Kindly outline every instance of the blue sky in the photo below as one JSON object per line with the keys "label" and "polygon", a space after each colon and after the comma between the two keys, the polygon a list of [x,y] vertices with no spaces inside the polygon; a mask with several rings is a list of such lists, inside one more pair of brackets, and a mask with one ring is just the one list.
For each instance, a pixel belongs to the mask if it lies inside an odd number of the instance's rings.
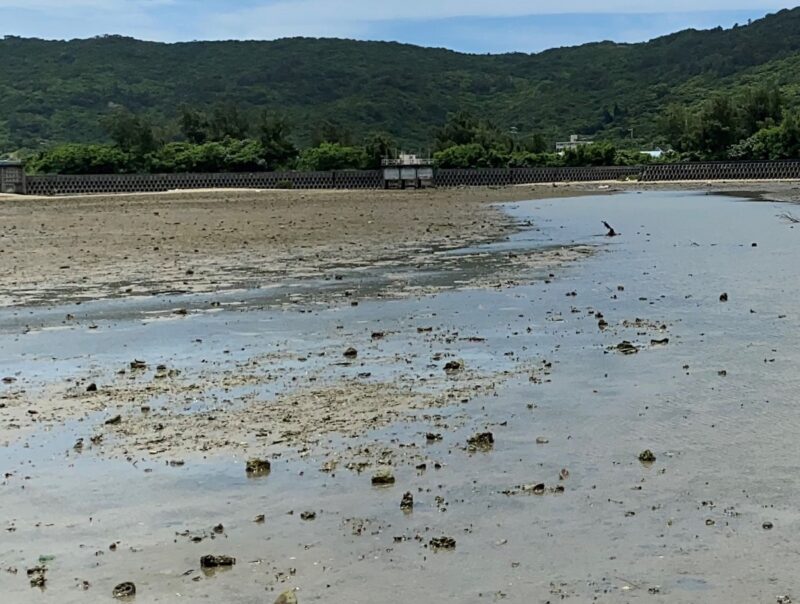
{"label": "blue sky", "polygon": [[428,46],[440,46],[468,52],[534,51],[598,40],[629,42],[645,40],[685,28],[729,27],[799,3],[776,0],[556,0],[529,1],[513,0],[289,0],[0,0],[0,34],[64,39],[105,34],[122,34],[150,40],[177,41],[200,39],[272,39],[290,36],[320,36],[403,41]]}

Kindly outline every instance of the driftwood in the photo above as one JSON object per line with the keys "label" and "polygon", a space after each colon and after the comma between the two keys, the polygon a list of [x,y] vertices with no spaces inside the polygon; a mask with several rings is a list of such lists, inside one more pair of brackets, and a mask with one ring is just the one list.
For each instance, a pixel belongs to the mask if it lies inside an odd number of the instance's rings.
{"label": "driftwood", "polygon": [[604,226],[608,229],[607,237],[615,237],[620,235],[615,230],[608,222],[604,221],[603,222]]}

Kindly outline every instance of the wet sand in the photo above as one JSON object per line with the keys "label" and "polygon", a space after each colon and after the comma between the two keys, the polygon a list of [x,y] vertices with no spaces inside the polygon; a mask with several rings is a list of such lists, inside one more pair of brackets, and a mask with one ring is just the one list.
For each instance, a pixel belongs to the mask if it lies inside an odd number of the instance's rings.
{"label": "wet sand", "polygon": [[0,305],[15,305],[118,296],[184,292],[206,292],[263,286],[294,277],[334,277],[337,270],[404,261],[419,254],[421,263],[432,250],[453,248],[496,239],[511,227],[506,217],[489,203],[596,192],[597,185],[558,187],[524,187],[501,189],[484,188],[418,192],[348,191],[193,191],[176,193],[52,198],[8,197],[0,201]]}
{"label": "wet sand", "polygon": [[[300,272],[267,273],[276,286],[264,287],[263,275],[250,273],[237,289],[133,295],[92,287],[92,266],[75,265],[93,299],[78,302],[72,294],[17,300],[0,313],[0,425],[0,442],[5,452],[0,502],[4,530],[0,558],[0,587],[15,602],[84,602],[111,599],[112,587],[127,580],[136,583],[138,602],[197,601],[272,602],[282,590],[295,589],[301,602],[355,601],[543,602],[561,600],[688,602],[774,601],[794,594],[793,493],[800,485],[792,469],[797,350],[797,232],[779,216],[786,206],[705,195],[649,191],[490,206],[476,196],[445,231],[431,237],[423,223],[395,234],[384,216],[382,242],[359,240],[359,252],[315,260]],[[202,571],[198,560],[206,554],[235,556],[238,564],[220,572]],[[446,219],[421,196],[409,200],[431,225]],[[257,457],[272,462],[268,475],[247,475],[245,460]],[[45,589],[31,588],[27,568],[47,566]],[[201,204],[199,225],[229,219]],[[392,472],[394,484],[373,487],[372,476],[381,469]],[[339,233],[319,242],[329,254],[342,245]],[[600,220],[609,220],[623,236],[606,239]],[[483,220],[491,234],[463,235]],[[33,239],[33,218],[14,223]],[[271,235],[316,246],[307,235]],[[124,261],[114,278],[133,284]],[[413,511],[399,507],[406,492],[413,496]],[[638,461],[645,448],[653,451],[655,463]],[[239,201],[242,224],[253,201]],[[278,257],[263,240],[260,257]],[[159,215],[181,211],[171,200]],[[494,443],[470,440],[490,431]],[[390,194],[379,207],[398,202]]]}

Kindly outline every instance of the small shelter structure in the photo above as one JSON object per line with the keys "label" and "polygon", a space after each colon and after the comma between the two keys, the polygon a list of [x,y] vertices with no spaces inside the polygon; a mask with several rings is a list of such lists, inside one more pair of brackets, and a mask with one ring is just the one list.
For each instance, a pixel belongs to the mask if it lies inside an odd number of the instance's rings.
{"label": "small shelter structure", "polygon": [[384,189],[395,188],[421,188],[433,185],[434,173],[434,163],[432,159],[419,158],[415,155],[402,154],[396,159],[385,159],[382,161]]}
{"label": "small shelter structure", "polygon": [[0,160],[0,193],[13,194],[26,194],[26,178],[23,163],[18,161],[6,161]]}

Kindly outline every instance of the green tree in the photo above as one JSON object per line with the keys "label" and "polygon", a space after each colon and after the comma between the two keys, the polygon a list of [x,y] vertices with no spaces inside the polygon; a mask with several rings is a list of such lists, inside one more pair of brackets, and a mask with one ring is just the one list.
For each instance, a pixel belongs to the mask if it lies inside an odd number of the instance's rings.
{"label": "green tree", "polygon": [[771,85],[763,85],[749,88],[746,92],[742,104],[742,125],[745,135],[749,136],[768,126],[775,125],[781,121],[784,103],[780,90],[773,84]]}
{"label": "green tree", "polygon": [[108,145],[95,145],[67,144],[58,146],[37,154],[29,164],[28,169],[35,173],[48,174],[112,174],[130,172],[136,169],[130,155],[116,146]]}
{"label": "green tree", "polygon": [[151,123],[146,119],[138,116],[126,109],[117,109],[103,119],[102,122],[109,136],[121,150],[141,157],[157,149],[158,145]]}
{"label": "green tree", "polygon": [[697,149],[712,159],[724,159],[729,148],[740,140],[739,117],[736,107],[729,96],[718,95],[704,104],[698,117],[696,138],[697,142]]}
{"label": "green tree", "polygon": [[382,160],[393,156],[397,147],[396,142],[392,136],[385,132],[373,132],[366,136],[363,144],[365,153],[367,157],[367,168],[372,169],[379,169],[382,164]]}
{"label": "green tree", "polygon": [[269,169],[275,169],[287,167],[298,158],[298,150],[290,138],[291,131],[287,119],[265,111],[261,114],[257,129],[259,138],[263,151],[263,157]]}
{"label": "green tree", "polygon": [[353,144],[353,135],[350,129],[338,123],[325,119],[324,118],[314,132],[312,138],[312,146],[320,146],[324,143],[336,144],[345,147],[351,147]]}
{"label": "green tree", "polygon": [[209,139],[215,141],[222,141],[228,138],[236,140],[241,140],[247,138],[250,128],[250,123],[247,117],[236,105],[230,104],[218,105],[213,108],[209,124]]}
{"label": "green tree", "polygon": [[203,144],[208,140],[209,136],[210,125],[208,117],[202,112],[188,107],[181,108],[180,125],[181,134],[191,143],[196,144]]}
{"label": "green tree", "polygon": [[364,169],[368,161],[367,155],[362,148],[344,146],[337,143],[322,142],[319,146],[307,149],[301,153],[298,164],[299,169],[313,171],[323,171],[353,169]]}

